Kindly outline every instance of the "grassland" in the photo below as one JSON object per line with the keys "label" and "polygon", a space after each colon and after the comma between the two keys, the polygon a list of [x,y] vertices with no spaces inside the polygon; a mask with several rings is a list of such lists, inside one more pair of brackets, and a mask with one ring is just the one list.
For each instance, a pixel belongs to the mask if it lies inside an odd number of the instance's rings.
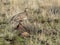
{"label": "grassland", "polygon": [[60,8],[59,4],[60,6],[60,1],[58,0],[59,1],[55,0],[51,1],[53,0],[0,0],[0,45],[60,45]]}

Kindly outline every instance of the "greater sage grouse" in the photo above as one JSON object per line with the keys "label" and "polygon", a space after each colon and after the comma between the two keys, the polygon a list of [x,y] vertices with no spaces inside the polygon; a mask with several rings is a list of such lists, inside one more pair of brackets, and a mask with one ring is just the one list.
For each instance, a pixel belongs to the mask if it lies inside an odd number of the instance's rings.
{"label": "greater sage grouse", "polygon": [[11,27],[18,30],[20,33],[20,34],[24,34],[26,32],[27,33],[26,37],[29,33],[25,30],[27,30],[26,27],[28,24],[29,23],[28,20],[26,12],[24,12],[14,15],[10,21]]}

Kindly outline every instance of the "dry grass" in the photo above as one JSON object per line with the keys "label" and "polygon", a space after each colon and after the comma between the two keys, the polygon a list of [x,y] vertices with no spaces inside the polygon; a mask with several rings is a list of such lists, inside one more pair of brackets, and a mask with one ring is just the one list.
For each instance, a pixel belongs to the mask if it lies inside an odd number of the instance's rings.
{"label": "dry grass", "polygon": [[[50,0],[37,0],[39,1],[35,0],[11,0],[7,1],[5,0],[1,0],[0,3],[1,1],[0,6],[0,45],[60,45],[60,8],[59,4],[60,6],[60,1],[58,0],[59,1],[53,0],[54,1]],[[12,18],[14,19],[11,19]],[[17,26],[18,25],[20,26]]]}

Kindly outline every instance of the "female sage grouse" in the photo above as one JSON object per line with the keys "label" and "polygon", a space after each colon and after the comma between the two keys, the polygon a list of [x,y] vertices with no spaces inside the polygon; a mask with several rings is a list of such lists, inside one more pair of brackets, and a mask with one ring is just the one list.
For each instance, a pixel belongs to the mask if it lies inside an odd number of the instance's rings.
{"label": "female sage grouse", "polygon": [[[11,27],[18,30],[20,33],[21,34],[25,34],[26,30],[26,25],[28,25],[28,20],[26,12],[21,12],[23,13],[16,14],[15,17],[14,15],[10,21]],[[27,33],[26,33],[27,35],[29,34]]]}

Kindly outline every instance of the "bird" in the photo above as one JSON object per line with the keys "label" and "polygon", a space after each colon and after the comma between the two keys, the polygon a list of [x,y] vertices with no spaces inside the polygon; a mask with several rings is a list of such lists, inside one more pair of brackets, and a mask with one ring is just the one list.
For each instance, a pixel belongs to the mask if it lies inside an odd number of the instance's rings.
{"label": "bird", "polygon": [[11,18],[9,23],[10,23],[12,28],[20,32],[19,33],[18,35],[24,37],[28,37],[29,35],[29,33],[25,30],[27,30],[23,24],[22,23],[22,22],[26,23],[24,22],[28,20],[26,12],[21,12],[23,13],[19,13],[15,15]]}

